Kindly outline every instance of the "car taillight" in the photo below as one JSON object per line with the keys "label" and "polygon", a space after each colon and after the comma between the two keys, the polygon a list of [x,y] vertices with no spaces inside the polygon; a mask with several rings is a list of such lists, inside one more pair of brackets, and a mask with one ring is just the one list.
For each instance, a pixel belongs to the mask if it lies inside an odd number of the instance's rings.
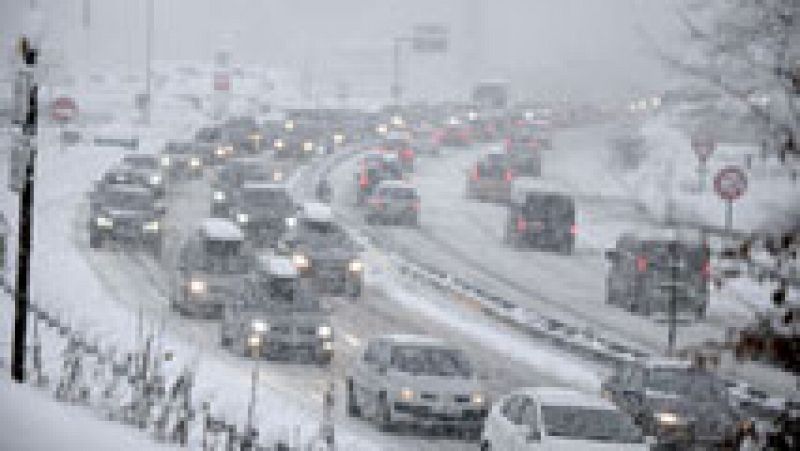
{"label": "car taillight", "polygon": [[575,235],[577,234],[578,229],[576,224],[572,224],[570,227],[570,234]]}
{"label": "car taillight", "polygon": [[367,186],[368,184],[368,178],[365,172],[362,172],[359,179],[359,184],[362,188]]}
{"label": "car taillight", "polygon": [[516,228],[517,232],[522,232],[526,231],[527,227],[527,223],[523,217],[518,217],[516,221]]}
{"label": "car taillight", "polygon": [[477,166],[475,166],[472,171],[471,176],[472,180],[476,180],[476,181],[480,179],[480,175],[479,170]]}
{"label": "car taillight", "polygon": [[646,258],[642,256],[638,256],[636,259],[636,263],[637,271],[640,272],[645,272],[647,269],[648,264]]}
{"label": "car taillight", "polygon": [[414,157],[414,153],[412,149],[407,149],[409,148],[405,149],[401,152],[401,156],[405,159],[411,159]]}
{"label": "car taillight", "polygon": [[504,180],[507,182],[511,182],[513,178],[513,174],[511,170],[509,169],[507,169],[504,174]]}
{"label": "car taillight", "polygon": [[711,273],[710,263],[707,259],[706,261],[704,261],[702,266],[701,269],[701,274],[703,278],[709,278]]}

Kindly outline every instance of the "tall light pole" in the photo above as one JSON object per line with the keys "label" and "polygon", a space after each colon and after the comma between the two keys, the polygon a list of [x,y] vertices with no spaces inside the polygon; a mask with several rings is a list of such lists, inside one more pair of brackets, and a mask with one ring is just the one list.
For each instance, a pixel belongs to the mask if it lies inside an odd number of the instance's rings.
{"label": "tall light pole", "polygon": [[152,99],[151,81],[152,73],[151,69],[153,30],[153,20],[154,0],[146,0],[146,82],[146,94],[145,92],[146,103],[144,113],[144,124],[150,124]]}

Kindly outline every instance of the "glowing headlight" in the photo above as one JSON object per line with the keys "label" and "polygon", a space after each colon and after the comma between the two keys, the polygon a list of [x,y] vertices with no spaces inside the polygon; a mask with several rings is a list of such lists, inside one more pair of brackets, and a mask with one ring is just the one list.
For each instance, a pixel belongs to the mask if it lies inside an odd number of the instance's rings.
{"label": "glowing headlight", "polygon": [[376,132],[380,134],[385,134],[388,132],[388,128],[386,124],[381,124],[376,127]]}
{"label": "glowing headlight", "polygon": [[485,402],[485,398],[484,394],[479,392],[476,392],[471,395],[470,399],[473,404],[482,404]]}
{"label": "glowing headlight", "polygon": [[325,351],[332,351],[333,349],[333,343],[330,341],[324,341],[322,345],[322,349]]}
{"label": "glowing headlight", "polygon": [[399,395],[400,399],[404,401],[409,401],[413,400],[414,396],[414,391],[408,388],[404,388],[400,391]]}
{"label": "glowing headlight", "polygon": [[160,184],[162,180],[160,175],[151,175],[149,181],[151,185],[156,185]]}
{"label": "glowing headlight", "polygon": [[253,330],[254,331],[258,333],[264,333],[268,330],[268,326],[267,323],[261,320],[254,320],[251,325]]}
{"label": "glowing headlight", "polygon": [[274,148],[279,150],[284,148],[284,144],[285,145],[282,139],[275,139],[273,143]]}
{"label": "glowing headlight", "polygon": [[363,269],[363,263],[359,260],[354,260],[349,263],[348,267],[351,272],[361,272]]}
{"label": "glowing headlight", "polygon": [[307,152],[309,152],[313,150],[314,148],[313,142],[307,141],[303,143],[303,150]]}
{"label": "glowing headlight", "polygon": [[468,113],[468,117],[470,121],[474,121],[477,120],[478,114],[477,116],[477,112],[473,111],[471,111]]}
{"label": "glowing headlight", "polygon": [[103,228],[109,228],[113,227],[113,221],[111,218],[103,217],[97,217],[96,222],[97,226]]}
{"label": "glowing headlight", "polygon": [[241,223],[247,223],[249,220],[249,215],[245,213],[241,213],[237,214],[237,221]]}
{"label": "glowing headlight", "polygon": [[400,116],[393,116],[391,119],[391,121],[392,125],[399,126],[403,124],[404,122],[402,117]]}
{"label": "glowing headlight", "polygon": [[257,142],[258,141],[262,139],[262,136],[259,134],[252,134],[248,136],[249,139]]}
{"label": "glowing headlight", "polygon": [[296,226],[297,224],[297,219],[293,217],[289,217],[285,219],[285,224],[287,227],[292,228]]}
{"label": "glowing headlight", "polygon": [[261,346],[261,336],[259,335],[250,335],[248,338],[247,343],[249,347],[255,348]]}
{"label": "glowing headlight", "polygon": [[533,112],[529,111],[526,111],[525,114],[525,119],[530,121],[534,119],[534,115]]}
{"label": "glowing headlight", "polygon": [[309,267],[309,262],[306,256],[302,254],[294,254],[292,258],[293,263],[296,268],[301,269],[305,269]]}
{"label": "glowing headlight", "polygon": [[317,332],[318,336],[322,338],[328,338],[331,336],[332,332],[332,328],[329,326],[324,325],[318,327]]}
{"label": "glowing headlight", "polygon": [[290,131],[294,129],[294,122],[291,120],[287,120],[284,125],[285,130]]}
{"label": "glowing headlight", "polygon": [[273,174],[273,180],[276,181],[282,181],[283,179],[283,173],[280,171],[274,171]]}
{"label": "glowing headlight", "polygon": [[225,148],[220,146],[215,149],[215,155],[220,157],[225,155],[226,151],[225,152]]}
{"label": "glowing headlight", "polygon": [[674,425],[679,423],[680,419],[678,415],[674,413],[668,412],[662,412],[655,415],[659,423],[667,425]]}
{"label": "glowing headlight", "polygon": [[170,157],[168,156],[163,156],[160,158],[160,162],[161,166],[166,167],[170,166],[171,162]]}
{"label": "glowing headlight", "polygon": [[198,279],[192,279],[189,284],[189,289],[191,293],[196,294],[200,294],[205,293],[206,289],[206,281]]}
{"label": "glowing headlight", "polygon": [[340,134],[334,134],[333,139],[335,144],[341,144],[344,140],[344,135]]}
{"label": "glowing headlight", "polygon": [[196,167],[194,168],[201,166],[201,160],[197,157],[192,157],[189,162],[189,165],[192,167]]}
{"label": "glowing headlight", "polygon": [[224,201],[226,198],[226,193],[223,191],[215,191],[213,194],[213,199],[216,201]]}
{"label": "glowing headlight", "polygon": [[160,225],[159,221],[148,221],[143,224],[143,230],[147,232],[156,232],[160,230]]}

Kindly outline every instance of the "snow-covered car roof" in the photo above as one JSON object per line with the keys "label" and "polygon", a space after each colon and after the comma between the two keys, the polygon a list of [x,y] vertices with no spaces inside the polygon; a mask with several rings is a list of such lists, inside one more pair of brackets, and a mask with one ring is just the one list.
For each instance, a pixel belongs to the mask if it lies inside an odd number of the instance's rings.
{"label": "snow-covered car roof", "polygon": [[380,336],[380,339],[391,344],[399,345],[422,346],[453,347],[445,342],[434,337],[424,335],[406,334],[392,334]]}
{"label": "snow-covered car roof", "polygon": [[333,221],[333,215],[330,206],[322,203],[308,202],[303,205],[302,216],[305,219],[317,222],[329,222]]}
{"label": "snow-covered car roof", "polygon": [[123,155],[122,160],[123,162],[127,161],[136,160],[146,160],[157,161],[160,157],[159,155],[152,153],[127,153]]}
{"label": "snow-covered car roof", "polygon": [[218,240],[233,241],[244,241],[244,235],[239,227],[231,221],[224,218],[205,218],[201,224],[200,232],[207,237]]}
{"label": "snow-covered car roof", "polygon": [[593,409],[616,410],[616,406],[610,402],[598,396],[590,395],[573,390],[557,387],[533,387],[520,389],[518,393],[527,395],[535,399],[542,405],[576,407],[588,407]]}
{"label": "snow-covered car roof", "polygon": [[280,183],[274,183],[254,181],[248,181],[242,184],[242,190],[252,190],[275,191],[285,191],[285,186]]}
{"label": "snow-covered car roof", "polygon": [[259,268],[270,275],[287,278],[293,278],[298,277],[299,273],[290,258],[279,256],[272,254],[263,254],[257,256]]}
{"label": "snow-covered car roof", "polygon": [[152,195],[151,191],[147,188],[143,186],[135,184],[105,184],[102,191],[107,193],[112,192],[132,194],[146,195],[150,196]]}
{"label": "snow-covered car roof", "polygon": [[651,359],[647,359],[642,362],[644,367],[651,369],[689,369],[693,367],[692,362],[688,360],[678,359],[656,358]]}
{"label": "snow-covered car roof", "polygon": [[383,188],[394,188],[407,189],[416,191],[416,187],[408,182],[401,180],[383,180],[378,185],[378,189]]}

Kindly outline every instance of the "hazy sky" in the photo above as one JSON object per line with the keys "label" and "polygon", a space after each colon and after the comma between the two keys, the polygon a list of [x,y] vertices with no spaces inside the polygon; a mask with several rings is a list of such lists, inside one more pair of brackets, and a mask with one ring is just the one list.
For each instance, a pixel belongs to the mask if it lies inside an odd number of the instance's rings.
{"label": "hazy sky", "polygon": [[[519,90],[548,96],[570,93],[577,97],[606,97],[634,91],[644,92],[661,87],[667,74],[650,55],[636,27],[645,28],[665,45],[675,41],[676,29],[671,0],[155,0],[155,59],[210,59],[215,49],[224,43],[232,47],[235,60],[304,68],[318,80],[337,78],[352,84],[388,82],[392,37],[406,35],[414,23],[440,22],[450,27],[450,52],[446,55],[413,55],[404,50],[404,76],[412,96],[468,86],[472,81],[486,77],[500,77],[512,80]],[[85,32],[81,20],[84,0],[34,0],[42,12],[46,43],[59,50],[70,63],[89,61],[91,66],[120,65],[131,71],[142,70],[144,57],[145,0],[88,0],[91,6],[91,27]],[[6,50],[26,20],[29,0],[0,0],[0,31]]]}

